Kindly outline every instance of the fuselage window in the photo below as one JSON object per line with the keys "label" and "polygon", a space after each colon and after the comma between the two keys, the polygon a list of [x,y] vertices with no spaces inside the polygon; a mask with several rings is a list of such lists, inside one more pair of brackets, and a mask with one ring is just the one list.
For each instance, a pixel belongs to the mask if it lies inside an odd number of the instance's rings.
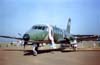
{"label": "fuselage window", "polygon": [[44,28],[46,27],[42,27],[42,30],[46,29]]}
{"label": "fuselage window", "polygon": [[44,26],[43,30],[48,31],[48,27]]}

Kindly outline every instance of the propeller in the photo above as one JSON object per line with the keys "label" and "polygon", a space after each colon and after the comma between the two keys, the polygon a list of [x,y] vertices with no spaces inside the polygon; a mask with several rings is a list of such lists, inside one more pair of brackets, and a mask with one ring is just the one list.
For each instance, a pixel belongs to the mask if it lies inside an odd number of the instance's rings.
{"label": "propeller", "polygon": [[29,34],[25,34],[23,35],[24,45],[24,49],[25,47],[28,42],[30,38]]}
{"label": "propeller", "polygon": [[24,49],[27,43],[28,43],[30,38],[29,34],[24,34],[22,38],[15,37],[7,36],[0,35],[0,37],[5,38],[15,39],[20,40],[24,40]]}

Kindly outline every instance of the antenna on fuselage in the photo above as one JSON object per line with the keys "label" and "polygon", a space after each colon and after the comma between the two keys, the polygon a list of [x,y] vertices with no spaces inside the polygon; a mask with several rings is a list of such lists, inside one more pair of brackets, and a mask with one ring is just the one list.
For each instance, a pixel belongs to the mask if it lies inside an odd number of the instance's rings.
{"label": "antenna on fuselage", "polygon": [[66,31],[69,35],[70,34],[71,24],[71,18],[69,18],[68,21]]}

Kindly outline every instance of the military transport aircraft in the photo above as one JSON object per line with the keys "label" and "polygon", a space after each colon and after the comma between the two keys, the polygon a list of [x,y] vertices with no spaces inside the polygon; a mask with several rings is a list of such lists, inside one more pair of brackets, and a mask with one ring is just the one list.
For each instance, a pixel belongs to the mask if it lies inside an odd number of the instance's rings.
{"label": "military transport aircraft", "polygon": [[77,43],[78,42],[84,40],[97,40],[98,37],[93,35],[74,35],[70,34],[71,19],[69,17],[66,30],[61,29],[55,26],[49,25],[48,24],[46,25],[42,24],[34,25],[32,27],[29,31],[25,32],[25,33],[22,38],[13,37],[9,36],[5,36],[1,35],[0,37],[7,38],[16,39],[25,41],[24,42],[24,49],[26,45],[32,45],[33,49],[32,48],[33,52],[33,56],[34,54],[36,56],[38,53],[38,48],[41,46],[39,45],[44,43],[47,44],[51,44],[51,47],[54,49],[56,49],[56,44],[61,44],[61,46],[62,50],[66,48],[67,47],[72,47],[74,51],[75,49],[76,51]]}

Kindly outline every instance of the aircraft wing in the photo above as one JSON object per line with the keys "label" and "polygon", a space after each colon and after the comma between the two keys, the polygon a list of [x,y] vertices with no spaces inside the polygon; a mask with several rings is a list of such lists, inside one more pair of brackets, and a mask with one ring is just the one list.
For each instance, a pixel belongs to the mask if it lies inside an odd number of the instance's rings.
{"label": "aircraft wing", "polygon": [[[30,40],[26,42],[38,43],[50,43],[50,40],[41,40],[33,41],[35,40]],[[2,36],[4,35],[0,36],[1,38],[5,38],[14,39],[20,40],[24,40],[25,39],[16,37],[8,36]]]}
{"label": "aircraft wing", "polygon": [[23,40],[23,38],[20,38],[8,36],[0,36],[0,37],[4,38],[8,38],[13,39]]}
{"label": "aircraft wing", "polygon": [[78,37],[77,35],[76,40],[79,41],[97,41],[100,37],[99,36],[95,36],[91,35],[92,36],[88,36],[84,35],[86,36],[83,35]]}
{"label": "aircraft wing", "polygon": [[[75,35],[73,36],[77,38],[76,39],[78,42],[83,41],[88,41],[92,40],[93,41],[97,41],[99,39],[100,41],[100,36],[87,35],[81,35],[83,36],[79,35]],[[48,40],[41,40],[33,41],[35,40],[30,40],[26,42],[33,42],[30,44],[35,43],[50,43],[52,41]],[[19,40],[23,40],[25,39],[16,37],[6,36],[2,36],[4,35],[0,36],[0,37],[5,38],[15,39]],[[64,41],[60,41],[61,42],[63,43],[67,40],[62,40]],[[59,44],[59,40],[58,42]]]}
{"label": "aircraft wing", "polygon": [[97,35],[82,35],[78,34],[80,35],[73,35],[71,36],[78,37],[92,37]]}

